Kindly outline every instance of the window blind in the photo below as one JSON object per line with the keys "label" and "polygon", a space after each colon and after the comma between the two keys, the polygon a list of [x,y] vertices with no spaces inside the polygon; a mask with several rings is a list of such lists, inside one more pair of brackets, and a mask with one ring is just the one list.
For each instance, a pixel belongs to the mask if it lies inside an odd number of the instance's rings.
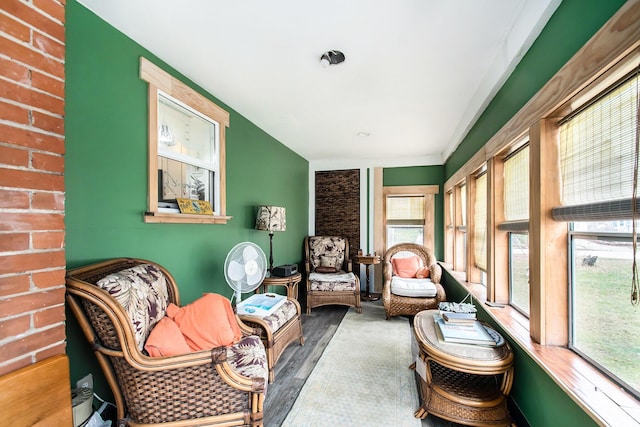
{"label": "window blind", "polygon": [[476,267],[484,271],[487,270],[487,192],[487,177],[486,173],[479,176],[476,180],[476,189],[474,211],[474,248],[476,263]]}
{"label": "window blind", "polygon": [[[562,206],[553,209],[553,219],[568,221],[594,220],[593,212],[598,211],[598,220],[607,219],[629,219],[628,203],[608,203],[632,198],[634,180],[635,142],[638,123],[638,74],[634,76],[569,119],[560,126],[560,148],[562,183]],[[587,205],[594,205],[594,209],[590,209]]]}
{"label": "window blind", "polygon": [[424,196],[392,196],[387,197],[386,208],[386,217],[388,225],[424,225],[425,221],[425,200]]}

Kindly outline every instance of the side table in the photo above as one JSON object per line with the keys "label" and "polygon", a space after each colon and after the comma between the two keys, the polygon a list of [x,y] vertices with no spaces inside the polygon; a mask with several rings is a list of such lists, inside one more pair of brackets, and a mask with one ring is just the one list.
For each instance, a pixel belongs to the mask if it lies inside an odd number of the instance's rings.
{"label": "side table", "polygon": [[301,273],[297,273],[287,277],[271,276],[265,277],[259,289],[262,292],[268,292],[268,286],[285,286],[287,289],[287,297],[292,298],[296,300],[298,299],[298,286],[300,282],[302,277]]}
{"label": "side table", "polygon": [[369,267],[372,265],[380,264],[382,258],[378,255],[362,255],[358,254],[353,257],[355,263],[361,264],[365,265],[366,271],[366,280],[365,291],[361,292],[361,300],[368,301],[376,301],[380,299],[380,295],[374,293],[372,289],[370,289],[370,282]]}
{"label": "side table", "polygon": [[511,389],[513,381],[513,352],[507,342],[497,347],[463,344],[445,343],[438,338],[434,318],[439,310],[425,310],[414,316],[414,331],[419,349],[419,357],[413,367],[419,375],[419,390],[421,406],[416,412],[415,417],[423,419],[430,413],[441,418],[461,424],[481,427],[513,425],[507,410],[506,399]]}

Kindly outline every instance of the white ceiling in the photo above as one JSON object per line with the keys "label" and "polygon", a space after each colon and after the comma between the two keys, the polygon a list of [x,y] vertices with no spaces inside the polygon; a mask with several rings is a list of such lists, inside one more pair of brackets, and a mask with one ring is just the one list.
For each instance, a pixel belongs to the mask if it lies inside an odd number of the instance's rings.
{"label": "white ceiling", "polygon": [[[533,42],[559,4],[560,0],[326,0],[319,1],[275,0],[210,1],[205,0],[78,0],[85,6],[313,164],[364,163],[379,166],[425,165],[442,164],[459,144],[485,107]],[[324,68],[319,63],[321,54],[333,49],[345,52],[345,63]]]}

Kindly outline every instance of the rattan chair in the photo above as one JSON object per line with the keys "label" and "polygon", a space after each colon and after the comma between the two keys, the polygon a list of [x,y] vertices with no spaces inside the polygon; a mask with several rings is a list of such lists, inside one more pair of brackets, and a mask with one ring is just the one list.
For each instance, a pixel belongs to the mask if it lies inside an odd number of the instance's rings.
{"label": "rattan chair", "polygon": [[[414,315],[424,310],[437,308],[439,302],[446,300],[446,296],[445,291],[440,282],[442,274],[442,270],[435,257],[432,250],[422,245],[407,243],[402,243],[390,247],[385,253],[383,265],[383,278],[384,282],[383,289],[382,298],[387,320],[392,316],[407,315]],[[435,297],[424,297],[402,296],[394,294],[391,290],[391,284],[394,274],[392,260],[396,256],[407,256],[416,255],[420,258],[422,265],[428,267],[430,271],[430,279],[435,285],[436,289],[436,293]]]}
{"label": "rattan chair", "polygon": [[[175,280],[169,272],[157,264],[140,259],[120,258],[67,271],[67,301],[92,347],[113,393],[117,408],[117,414],[119,425],[180,427],[195,426],[262,426],[267,370],[265,349],[257,336],[255,341],[264,354],[264,376],[260,378],[249,378],[238,373],[228,347],[221,347],[174,356],[162,357],[150,357],[140,350],[130,316],[119,302],[107,292],[96,285],[99,280],[113,273],[144,264],[152,264],[165,276],[168,301],[179,306],[179,295]],[[255,331],[240,322],[243,337]]]}
{"label": "rattan chair", "polygon": [[[361,314],[360,285],[359,279],[352,271],[352,264],[349,254],[348,238],[336,236],[309,236],[304,239],[306,282],[306,313],[310,314],[312,308],[325,305],[344,305],[353,307]],[[323,268],[330,268],[329,264],[335,266],[335,272],[319,272]]]}

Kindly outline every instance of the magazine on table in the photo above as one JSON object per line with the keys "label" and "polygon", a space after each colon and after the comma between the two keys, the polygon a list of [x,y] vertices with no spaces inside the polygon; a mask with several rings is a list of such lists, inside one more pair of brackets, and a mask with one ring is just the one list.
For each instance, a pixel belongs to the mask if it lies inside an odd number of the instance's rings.
{"label": "magazine on table", "polygon": [[445,343],[457,343],[490,346],[496,346],[497,342],[489,333],[481,323],[476,320],[472,322],[462,323],[451,323],[445,322],[441,315],[437,314],[433,316],[436,324],[436,331],[439,332],[439,336]]}

